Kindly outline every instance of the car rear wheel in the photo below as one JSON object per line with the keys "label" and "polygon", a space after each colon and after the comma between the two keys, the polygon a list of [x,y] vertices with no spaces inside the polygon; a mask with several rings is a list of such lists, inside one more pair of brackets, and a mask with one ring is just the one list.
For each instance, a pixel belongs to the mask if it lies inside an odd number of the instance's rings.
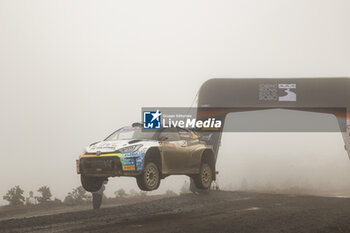
{"label": "car rear wheel", "polygon": [[212,170],[210,166],[206,163],[202,163],[200,169],[200,173],[194,177],[194,182],[197,188],[202,189],[208,190],[210,187],[213,180]]}
{"label": "car rear wheel", "polygon": [[160,173],[158,167],[155,163],[151,162],[148,162],[146,165],[142,174],[135,179],[137,179],[137,183],[139,188],[144,191],[149,191],[154,190],[158,188],[160,184]]}
{"label": "car rear wheel", "polygon": [[104,178],[102,177],[92,177],[86,176],[82,174],[81,177],[81,183],[84,189],[89,192],[96,192],[100,190],[102,186]]}

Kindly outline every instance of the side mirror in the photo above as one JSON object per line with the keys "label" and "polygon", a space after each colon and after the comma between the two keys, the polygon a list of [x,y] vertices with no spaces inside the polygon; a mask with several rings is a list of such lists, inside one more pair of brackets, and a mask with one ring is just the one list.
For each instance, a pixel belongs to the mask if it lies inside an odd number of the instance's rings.
{"label": "side mirror", "polygon": [[169,138],[165,136],[162,136],[158,138],[160,139],[158,140],[163,141],[165,141]]}

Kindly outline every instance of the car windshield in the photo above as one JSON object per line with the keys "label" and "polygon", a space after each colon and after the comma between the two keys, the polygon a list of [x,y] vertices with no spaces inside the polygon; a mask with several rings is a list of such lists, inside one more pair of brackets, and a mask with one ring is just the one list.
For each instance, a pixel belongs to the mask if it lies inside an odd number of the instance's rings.
{"label": "car windshield", "polygon": [[106,137],[105,141],[126,140],[150,140],[154,139],[155,132],[143,132],[141,128],[137,127],[126,127],[118,130],[111,135],[107,138]]}

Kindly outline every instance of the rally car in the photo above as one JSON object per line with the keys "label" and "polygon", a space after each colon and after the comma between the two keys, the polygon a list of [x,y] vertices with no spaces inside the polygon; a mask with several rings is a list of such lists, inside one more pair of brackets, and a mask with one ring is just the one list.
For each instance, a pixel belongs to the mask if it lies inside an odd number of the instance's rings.
{"label": "rally car", "polygon": [[157,189],[160,184],[160,180],[170,175],[187,175],[193,178],[196,187],[200,189],[209,189],[213,180],[215,180],[215,158],[213,150],[203,142],[197,134],[190,130],[179,128],[166,128],[153,131],[147,131],[139,124],[133,124],[132,126],[120,128],[102,141],[91,144],[79,158],[76,163],[77,167],[77,173],[80,174],[82,186],[89,192],[94,192],[99,191],[104,181],[109,177],[122,176],[128,176],[135,177],[139,188],[145,191],[149,191]]}

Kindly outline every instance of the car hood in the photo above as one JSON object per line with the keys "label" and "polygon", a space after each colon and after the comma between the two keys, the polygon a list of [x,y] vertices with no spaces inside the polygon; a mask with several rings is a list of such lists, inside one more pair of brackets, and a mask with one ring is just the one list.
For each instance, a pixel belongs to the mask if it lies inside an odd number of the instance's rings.
{"label": "car hood", "polygon": [[[98,151],[104,153],[109,152],[113,152],[121,148],[126,147],[130,145],[135,145],[132,143],[128,143],[136,140],[118,140],[116,141],[104,141],[96,143],[94,143],[87,147],[86,150],[87,153],[95,153]],[[136,142],[135,144],[137,144]]]}

